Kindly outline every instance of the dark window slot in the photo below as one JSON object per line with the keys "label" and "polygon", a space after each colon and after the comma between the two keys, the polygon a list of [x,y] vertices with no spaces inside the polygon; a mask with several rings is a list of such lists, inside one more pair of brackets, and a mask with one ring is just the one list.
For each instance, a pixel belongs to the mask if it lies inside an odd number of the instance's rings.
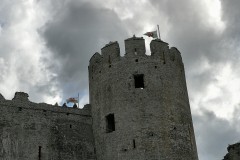
{"label": "dark window slot", "polygon": [[144,87],[144,75],[142,74],[136,74],[138,75],[134,75],[135,84],[135,88],[139,88],[143,89]]}
{"label": "dark window slot", "polygon": [[111,64],[111,59],[110,54],[108,58],[108,63]]}
{"label": "dark window slot", "polygon": [[114,114],[110,114],[106,116],[106,131],[107,133],[115,131],[115,121]]}
{"label": "dark window slot", "polygon": [[134,138],[133,140],[133,147],[135,150],[136,147],[136,143]]}
{"label": "dark window slot", "polygon": [[41,160],[41,154],[42,146],[39,146],[38,151],[38,159]]}

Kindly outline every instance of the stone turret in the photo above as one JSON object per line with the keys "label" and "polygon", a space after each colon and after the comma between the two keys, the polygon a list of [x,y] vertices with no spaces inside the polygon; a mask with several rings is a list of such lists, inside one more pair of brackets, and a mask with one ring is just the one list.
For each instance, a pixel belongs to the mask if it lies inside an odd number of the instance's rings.
{"label": "stone turret", "polygon": [[135,160],[177,160],[181,159],[188,160],[196,160],[198,159],[191,114],[188,97],[183,63],[180,52],[175,47],[169,48],[168,43],[158,39],[152,40],[150,45],[151,55],[146,55],[145,40],[141,37],[134,37],[125,40],[125,55],[121,57],[119,51],[120,50],[117,42],[113,42],[102,48],[102,54],[98,53],[94,54],[90,61],[89,68],[89,78],[90,100],[93,122],[93,129],[96,148],[96,154],[99,160],[114,160],[112,159],[124,160],[128,159]]}

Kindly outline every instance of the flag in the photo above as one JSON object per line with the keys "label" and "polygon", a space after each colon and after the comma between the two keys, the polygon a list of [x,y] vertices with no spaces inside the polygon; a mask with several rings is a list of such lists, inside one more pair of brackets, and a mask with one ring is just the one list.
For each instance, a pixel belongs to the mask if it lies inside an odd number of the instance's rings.
{"label": "flag", "polygon": [[156,31],[148,32],[147,32],[143,35],[149,36],[147,37],[158,38],[157,31],[156,29]]}
{"label": "flag", "polygon": [[72,97],[70,99],[69,97],[66,101],[67,103],[71,103],[69,102],[74,103],[78,103],[78,97]]}

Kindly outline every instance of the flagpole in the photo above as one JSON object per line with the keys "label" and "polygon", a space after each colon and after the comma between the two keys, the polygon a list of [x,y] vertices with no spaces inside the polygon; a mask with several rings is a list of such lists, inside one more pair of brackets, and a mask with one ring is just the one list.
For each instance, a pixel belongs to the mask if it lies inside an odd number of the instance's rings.
{"label": "flagpole", "polygon": [[158,31],[158,35],[160,40],[161,40],[160,35],[159,25],[157,25]]}
{"label": "flagpole", "polygon": [[78,109],[79,107],[79,92],[78,94]]}

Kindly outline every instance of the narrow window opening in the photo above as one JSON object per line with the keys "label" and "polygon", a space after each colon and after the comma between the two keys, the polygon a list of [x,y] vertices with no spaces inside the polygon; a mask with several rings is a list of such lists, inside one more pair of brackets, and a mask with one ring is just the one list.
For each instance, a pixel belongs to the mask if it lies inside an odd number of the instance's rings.
{"label": "narrow window opening", "polygon": [[22,111],[22,107],[20,107],[19,106],[18,111]]}
{"label": "narrow window opening", "polygon": [[135,88],[138,88],[143,89],[144,87],[144,75],[142,74],[136,74],[138,75],[134,75],[135,84]]}
{"label": "narrow window opening", "polygon": [[110,114],[106,116],[106,132],[109,133],[115,131],[115,121],[114,114]]}
{"label": "narrow window opening", "polygon": [[41,154],[42,146],[39,146],[38,151],[38,159],[41,160]]}
{"label": "narrow window opening", "polygon": [[111,65],[109,65],[109,68],[111,68]]}
{"label": "narrow window opening", "polygon": [[134,54],[137,55],[137,50],[138,49],[134,48]]}
{"label": "narrow window opening", "polygon": [[69,127],[72,128],[72,127],[71,123]]}
{"label": "narrow window opening", "polygon": [[138,62],[138,59],[136,59],[135,62]]}
{"label": "narrow window opening", "polygon": [[133,140],[133,147],[135,150],[136,147],[136,143],[134,138]]}
{"label": "narrow window opening", "polygon": [[157,67],[158,66],[155,66],[155,70]]}
{"label": "narrow window opening", "polygon": [[108,63],[111,64],[111,58],[109,54],[108,59]]}
{"label": "narrow window opening", "polygon": [[163,52],[163,64],[166,64],[165,57],[165,52]]}

